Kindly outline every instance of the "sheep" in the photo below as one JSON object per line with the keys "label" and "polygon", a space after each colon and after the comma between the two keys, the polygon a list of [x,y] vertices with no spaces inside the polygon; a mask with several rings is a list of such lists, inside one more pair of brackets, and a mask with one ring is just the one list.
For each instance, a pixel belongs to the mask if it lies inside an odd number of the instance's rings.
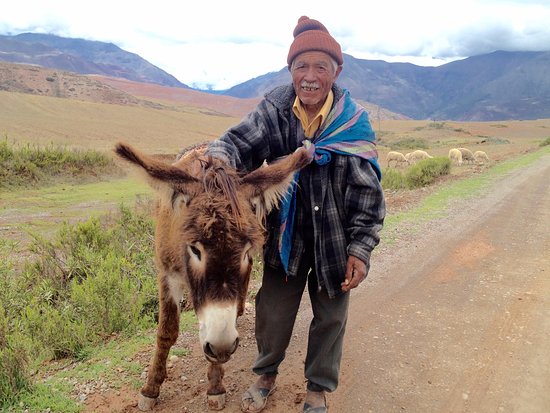
{"label": "sheep", "polygon": [[387,161],[387,166],[390,167],[390,162],[392,161],[396,162],[394,166],[397,166],[403,163],[408,165],[408,161],[402,153],[394,151],[390,151],[387,155],[386,159]]}
{"label": "sheep", "polygon": [[462,166],[462,155],[461,151],[456,148],[451,148],[453,149],[450,149],[448,156],[450,160],[460,166],[461,164]]}
{"label": "sheep", "polygon": [[473,154],[469,149],[463,148],[458,148],[462,155],[462,158],[463,162],[474,163],[475,161],[475,159]]}
{"label": "sheep", "polygon": [[479,151],[475,151],[473,155],[478,164],[484,164],[485,162],[489,162],[489,159],[486,153],[486,152],[477,150]]}
{"label": "sheep", "polygon": [[416,150],[411,153],[410,152],[409,161],[411,163],[415,163],[418,161],[425,159],[434,158],[426,152],[422,150]]}

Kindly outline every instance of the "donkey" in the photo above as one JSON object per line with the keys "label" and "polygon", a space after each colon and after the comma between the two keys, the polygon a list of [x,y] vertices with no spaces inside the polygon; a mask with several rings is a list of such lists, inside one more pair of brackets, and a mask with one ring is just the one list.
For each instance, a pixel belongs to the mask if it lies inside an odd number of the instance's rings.
{"label": "donkey", "polygon": [[189,293],[190,300],[199,322],[199,338],[202,349],[209,364],[208,373],[207,403],[210,410],[222,410],[225,404],[224,371],[223,365],[237,349],[239,341],[236,320],[243,313],[252,266],[252,256],[263,247],[265,231],[264,222],[266,216],[285,195],[294,177],[294,173],[311,162],[311,155],[303,148],[273,164],[264,166],[242,176],[221,160],[205,156],[197,150],[188,153],[171,165],[143,154],[125,143],[118,143],[114,151],[122,158],[139,167],[157,193],[155,244],[155,254],[160,308],[155,352],[148,371],[147,381],[141,390],[138,406],[141,411],[151,410],[156,403],[162,384],[166,377],[166,361],[171,347],[178,337],[180,308],[185,288]]}

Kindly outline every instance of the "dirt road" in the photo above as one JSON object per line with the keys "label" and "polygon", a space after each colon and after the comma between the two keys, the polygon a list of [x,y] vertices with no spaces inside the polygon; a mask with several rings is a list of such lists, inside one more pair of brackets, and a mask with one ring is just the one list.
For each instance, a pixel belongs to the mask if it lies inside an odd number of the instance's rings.
{"label": "dirt road", "polygon": [[335,412],[550,412],[550,157],[546,156],[530,168],[506,177],[482,199],[454,208],[454,216],[427,225],[422,237],[398,248],[396,255],[388,251],[381,256],[371,276],[373,282],[353,297],[352,312],[340,387],[331,399]]}
{"label": "dirt road", "polygon": [[[456,413],[461,412],[511,412],[542,413],[550,410],[550,157],[546,155],[534,164],[498,181],[482,197],[453,205],[450,216],[431,221],[391,246],[380,246],[373,259],[371,272],[366,282],[353,293],[339,389],[328,397],[330,412],[372,412],[377,413],[410,412]],[[183,335],[177,346],[192,346],[192,356],[171,359],[168,379],[164,386],[155,412],[205,412],[206,367],[194,337]],[[277,391],[271,396],[266,412],[301,412],[304,393],[303,366],[305,343],[310,315],[306,301],[296,326],[295,334],[279,376]],[[241,394],[254,379],[249,369],[255,355],[252,326],[254,310],[250,310],[240,321],[242,344],[234,358],[228,363],[225,382],[229,391],[226,412],[238,412]],[[118,394],[95,395],[88,400],[88,411],[135,411],[136,391],[123,391]]]}

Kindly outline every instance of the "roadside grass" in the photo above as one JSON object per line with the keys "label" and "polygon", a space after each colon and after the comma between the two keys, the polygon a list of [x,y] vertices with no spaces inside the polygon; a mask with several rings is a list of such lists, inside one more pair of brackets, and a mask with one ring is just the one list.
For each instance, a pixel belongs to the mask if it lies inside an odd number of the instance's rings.
{"label": "roadside grass", "polygon": [[[80,361],[89,359],[97,350],[90,350],[110,341],[113,335],[130,336],[153,328],[158,314],[158,303],[153,255],[153,223],[148,210],[139,210],[137,205],[133,210],[122,206],[118,212],[72,224],[64,223],[52,239],[36,236],[29,248],[34,255],[16,267],[12,263],[12,244],[2,244],[0,275],[0,299],[3,305],[0,316],[0,357],[3,373],[0,377],[0,407],[10,408],[21,403],[21,396],[31,403],[37,403],[34,373],[40,371],[45,363],[62,360]],[[66,411],[66,407],[56,410],[51,406],[44,406],[51,411]],[[47,397],[47,403],[52,403],[50,393]]]}
{"label": "roadside grass", "polygon": [[0,143],[0,190],[6,190],[23,187],[38,187],[57,182],[61,180],[65,181],[84,182],[95,181],[106,175],[120,175],[122,171],[114,162],[112,157],[105,153],[94,150],[88,150],[68,149],[67,147],[50,145],[44,146],[33,144],[20,145],[9,143],[7,136]]}
{"label": "roadside grass", "polygon": [[[114,337],[109,341],[99,346],[91,347],[86,350],[90,355],[80,363],[70,359],[52,362],[44,365],[40,372],[32,392],[23,393],[19,401],[19,405],[24,407],[27,412],[78,412],[82,410],[82,406],[79,402],[79,397],[87,396],[87,392],[103,390],[120,390],[127,387],[137,391],[144,384],[141,375],[145,368],[143,360],[138,357],[143,353],[148,360],[151,349],[155,342],[155,330],[148,330],[132,336],[122,335]],[[197,325],[197,320],[193,312],[188,311],[181,313],[180,331],[193,331]],[[180,357],[184,357],[190,353],[190,349],[180,348],[175,345],[170,350],[170,354]]]}
{"label": "roadside grass", "polygon": [[[132,336],[124,335],[116,336],[107,342],[99,346],[90,347],[85,350],[90,356],[83,361],[77,362],[71,358],[47,363],[41,367],[31,391],[22,392],[17,404],[18,410],[7,410],[7,412],[25,411],[29,413],[38,412],[64,412],[76,413],[82,410],[78,397],[86,394],[86,389],[94,391],[110,389],[118,390],[128,387],[136,391],[144,384],[140,374],[144,371],[144,361],[138,357],[143,353],[148,360],[151,349],[155,342],[155,330],[151,329]],[[197,327],[197,320],[193,312],[188,311],[181,313],[180,331],[194,331]],[[190,353],[190,349],[180,348],[176,345],[170,349],[170,354],[180,357],[184,357]],[[78,394],[81,387],[82,394]]]}
{"label": "roadside grass", "polygon": [[406,188],[411,189],[425,187],[430,185],[436,181],[440,176],[448,175],[451,170],[451,161],[446,157],[434,157],[429,159],[425,159],[409,167],[403,172],[394,168],[385,168],[382,173],[382,179],[381,184],[384,189],[393,189],[397,190]]}
{"label": "roadside grass", "polygon": [[514,170],[531,164],[543,156],[550,153],[550,147],[544,147],[540,149],[495,165],[488,169],[482,174],[454,182],[443,186],[428,196],[416,207],[410,210],[390,215],[386,217],[382,234],[382,242],[389,245],[393,244],[395,240],[392,238],[393,230],[399,225],[406,223],[413,226],[411,230],[414,231],[421,223],[434,218],[444,217],[451,202],[462,199],[466,199],[477,196],[494,181],[503,177],[508,173]]}

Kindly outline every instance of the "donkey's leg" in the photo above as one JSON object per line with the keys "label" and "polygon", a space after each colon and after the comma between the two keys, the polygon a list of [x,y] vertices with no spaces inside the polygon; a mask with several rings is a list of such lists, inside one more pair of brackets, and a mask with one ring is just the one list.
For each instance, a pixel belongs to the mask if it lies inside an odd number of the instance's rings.
{"label": "donkey's leg", "polygon": [[210,363],[208,370],[208,376],[209,384],[207,392],[208,408],[211,410],[221,410],[224,408],[225,404],[226,389],[223,385],[224,369],[222,364],[214,363]]}
{"label": "donkey's leg", "polygon": [[[180,315],[179,306],[171,297],[167,290],[159,291],[160,303],[159,322],[157,330],[157,341],[153,359],[148,371],[147,382],[142,388],[138,404],[138,408],[143,411],[151,410],[155,404],[160,392],[160,387],[166,377],[166,362],[170,349],[177,339],[179,332],[179,317]],[[161,284],[160,289],[164,288]]]}

